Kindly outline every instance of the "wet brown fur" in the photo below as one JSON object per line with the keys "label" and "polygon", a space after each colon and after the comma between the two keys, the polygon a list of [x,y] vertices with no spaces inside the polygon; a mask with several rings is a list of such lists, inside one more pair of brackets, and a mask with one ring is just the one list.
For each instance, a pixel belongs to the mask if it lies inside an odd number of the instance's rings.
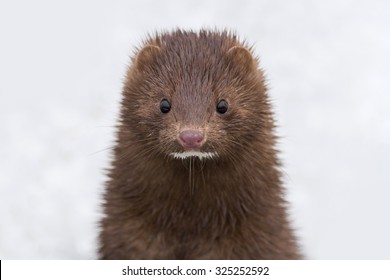
{"label": "wet brown fur", "polygon": [[[113,161],[105,194],[104,217],[101,223],[102,231],[100,235],[100,258],[105,259],[296,259],[300,258],[295,239],[287,219],[279,166],[275,148],[274,123],[267,95],[262,71],[258,69],[258,60],[253,57],[251,48],[241,42],[233,33],[210,31],[188,32],[177,30],[169,33],[157,34],[145,41],[143,47],[137,50],[128,71],[123,92],[119,126]],[[184,128],[194,128],[204,131],[207,140],[201,151],[218,153],[218,157],[211,159],[188,158],[183,160],[171,158],[168,153],[184,151],[177,140],[179,131]],[[163,98],[170,100],[172,107],[170,113],[162,114],[158,106]],[[228,111],[222,115],[216,112],[216,105],[220,99],[225,99],[229,105]]]}

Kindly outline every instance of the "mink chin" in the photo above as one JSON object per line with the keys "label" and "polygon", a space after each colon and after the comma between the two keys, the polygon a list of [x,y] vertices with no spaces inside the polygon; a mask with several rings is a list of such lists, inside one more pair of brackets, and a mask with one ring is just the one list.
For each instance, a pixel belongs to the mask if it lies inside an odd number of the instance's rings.
{"label": "mink chin", "polygon": [[101,222],[100,245],[100,259],[297,259],[301,258],[295,237],[288,221],[277,152],[275,148],[274,123],[262,72],[250,46],[240,41],[234,33],[203,30],[197,32],[177,30],[149,37],[140,48],[136,50],[125,79],[114,155],[104,197],[104,217]]}

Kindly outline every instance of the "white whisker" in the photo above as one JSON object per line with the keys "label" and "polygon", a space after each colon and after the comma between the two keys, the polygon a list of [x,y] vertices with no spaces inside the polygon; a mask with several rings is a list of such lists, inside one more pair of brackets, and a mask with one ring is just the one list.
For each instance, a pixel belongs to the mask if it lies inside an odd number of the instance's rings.
{"label": "white whisker", "polygon": [[200,159],[211,159],[216,157],[219,155],[215,152],[206,152],[190,151],[187,151],[183,152],[178,152],[170,153],[170,157],[171,156],[176,159],[186,159],[192,157],[197,157]]}

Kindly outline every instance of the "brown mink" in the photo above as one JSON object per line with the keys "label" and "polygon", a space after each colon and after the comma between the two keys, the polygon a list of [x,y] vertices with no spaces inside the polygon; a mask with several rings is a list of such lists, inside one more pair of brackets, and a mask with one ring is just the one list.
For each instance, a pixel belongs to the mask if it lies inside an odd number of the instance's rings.
{"label": "brown mink", "polygon": [[151,36],[136,53],[128,70],[123,91],[116,146],[105,194],[104,212],[105,216],[101,222],[100,247],[100,258],[105,259],[299,259],[300,255],[295,238],[288,222],[273,131],[274,123],[262,72],[258,67],[258,60],[253,56],[251,48],[242,42],[233,33],[202,30],[198,32],[176,30]]}

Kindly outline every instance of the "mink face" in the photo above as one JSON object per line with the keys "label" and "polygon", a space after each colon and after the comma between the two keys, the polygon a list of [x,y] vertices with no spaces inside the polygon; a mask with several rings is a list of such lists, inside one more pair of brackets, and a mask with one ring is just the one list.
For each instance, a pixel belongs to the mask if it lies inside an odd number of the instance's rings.
{"label": "mink face", "polygon": [[263,78],[261,71],[257,69],[257,60],[253,58],[250,49],[240,44],[235,38],[224,34],[216,36],[199,33],[199,37],[193,34],[185,36],[162,36],[156,40],[150,40],[137,53],[129,70],[124,92],[124,101],[122,113],[123,122],[139,147],[147,155],[155,157],[184,158],[192,156],[202,158],[224,159],[241,155],[246,150],[250,151],[254,141],[261,141],[261,133],[270,126],[267,122],[267,108]]}
{"label": "mink face", "polygon": [[135,54],[126,76],[116,144],[105,195],[104,216],[102,223],[100,257],[104,259],[293,259],[300,258],[295,239],[287,219],[273,132],[273,119],[265,88],[263,75],[249,47],[238,41],[234,35],[226,32],[201,31],[197,33],[178,31],[160,34],[147,40]]}

